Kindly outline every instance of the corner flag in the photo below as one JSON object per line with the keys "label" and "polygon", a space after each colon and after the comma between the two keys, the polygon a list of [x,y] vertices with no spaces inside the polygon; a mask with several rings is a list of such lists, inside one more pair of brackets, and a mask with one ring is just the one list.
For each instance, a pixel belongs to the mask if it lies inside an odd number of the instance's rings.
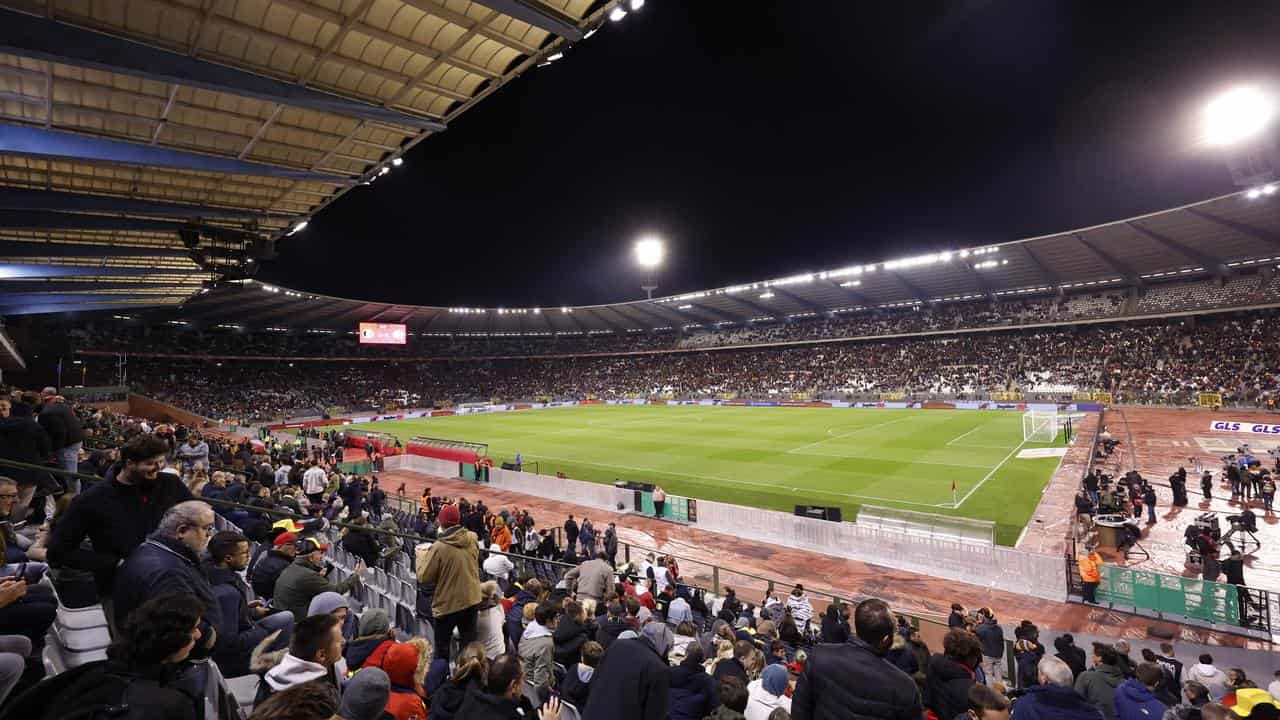
{"label": "corner flag", "polygon": [[953,507],[955,507],[957,502],[956,497],[956,482],[954,477],[951,484],[951,489],[953,496]]}

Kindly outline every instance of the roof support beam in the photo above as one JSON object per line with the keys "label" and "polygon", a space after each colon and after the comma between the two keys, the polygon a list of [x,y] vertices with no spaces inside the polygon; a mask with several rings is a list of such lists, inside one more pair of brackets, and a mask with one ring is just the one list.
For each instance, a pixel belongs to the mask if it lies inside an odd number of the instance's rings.
{"label": "roof support beam", "polygon": [[0,279],[31,278],[143,276],[152,275],[195,276],[209,277],[213,274],[204,269],[181,269],[150,267],[127,267],[105,266],[24,264],[0,263]]}
{"label": "roof support beam", "polygon": [[[83,214],[36,210],[27,211],[0,209],[0,228],[57,230],[68,229],[135,232],[175,233],[185,229],[200,229],[204,226],[156,219]],[[220,228],[223,232],[230,229]]]}
{"label": "roof support beam", "polygon": [[11,316],[63,313],[68,312],[84,312],[110,310],[134,310],[148,307],[176,305],[177,298],[165,298],[166,301],[149,303],[143,302],[70,303],[66,304],[41,304],[22,307],[0,309],[0,315]]}
{"label": "roof support beam", "polygon": [[737,323],[743,322],[741,319],[728,313],[711,307],[707,305],[695,302],[691,303],[694,311],[699,312],[712,317],[715,322],[725,321]]}
{"label": "roof support beam", "polygon": [[35,292],[86,292],[97,293],[118,290],[174,290],[186,295],[196,292],[201,288],[198,280],[192,280],[187,283],[163,282],[122,278],[116,281],[105,282],[62,280],[28,280],[0,281],[0,294]]}
{"label": "roof support beam", "polygon": [[1083,232],[1076,232],[1071,234],[1083,248],[1114,272],[1120,275],[1129,283],[1140,286],[1144,284],[1138,273],[1134,271],[1131,267],[1100,249],[1090,241],[1086,239]]}
{"label": "roof support beam", "polygon": [[491,19],[500,15],[496,11],[483,20],[476,20],[462,13],[453,10],[445,5],[443,0],[402,0],[405,4],[424,12],[444,19],[467,30],[516,50],[525,55],[534,55],[539,49],[517,38],[505,34],[488,25]]}
{"label": "roof support beam", "polygon": [[885,274],[902,286],[908,291],[912,299],[924,302],[928,302],[928,296],[925,292],[905,278],[900,272],[892,270],[886,270]]}
{"label": "roof support beam", "polygon": [[[310,322],[318,318],[333,315],[333,309],[351,305],[350,301],[341,299],[336,299],[325,303],[321,303],[312,308],[291,315],[289,319],[290,323]],[[263,315],[262,317],[269,317],[278,314],[278,312],[271,312]]]}
{"label": "roof support beam", "polygon": [[1223,218],[1217,216],[1196,208],[1185,208],[1184,211],[1206,221],[1231,230],[1241,235],[1254,239],[1266,242],[1277,248],[1280,248],[1280,234],[1275,233],[1252,225]]}
{"label": "roof support beam", "polygon": [[254,218],[266,215],[265,211],[252,210],[133,199],[118,197],[11,187],[0,187],[0,209],[19,210],[26,212],[37,210],[64,212],[101,212],[170,217],[239,218]]}
{"label": "roof support beam", "polygon": [[753,317],[764,316],[776,317],[777,314],[772,310],[763,306],[733,294],[725,294],[724,297],[730,302],[746,308],[750,313],[746,316],[738,319],[738,322],[745,324],[749,323]]}
{"label": "roof support beam", "polygon": [[[0,52],[164,82],[282,103],[319,112],[390,122],[416,128],[445,129],[438,122],[358,100],[325,93],[220,64],[216,64],[125,39],[7,9],[0,9]],[[198,13],[194,8],[163,3],[167,7]],[[201,28],[223,20],[211,14]]]}
{"label": "roof support beam", "polygon": [[844,294],[851,301],[859,305],[867,307],[871,307],[875,305],[868,297],[861,293],[843,285],[834,280],[826,280],[830,285],[836,288]]}
{"label": "roof support beam", "polygon": [[1189,261],[1203,266],[1210,269],[1219,276],[1225,276],[1230,274],[1230,269],[1218,259],[1184,244],[1168,236],[1141,226],[1132,221],[1124,223],[1139,234],[1152,240],[1166,249],[1184,257]]}
{"label": "roof support beam", "polygon": [[475,0],[478,4],[500,12],[551,33],[575,42],[582,40],[583,34],[574,19],[534,0]]}
{"label": "roof support beam", "polygon": [[602,306],[599,310],[607,310],[622,320],[622,325],[615,325],[615,327],[624,331],[634,329],[641,326],[635,319],[628,316],[618,310],[617,307],[611,305],[609,306]]}
{"label": "roof support beam", "polygon": [[1027,242],[1023,242],[1014,244],[1021,251],[1032,266],[1036,269],[1042,280],[1053,285],[1060,291],[1060,287],[1062,282],[1058,275],[1049,269],[1034,253]]}
{"label": "roof support beam", "polygon": [[823,316],[829,312],[827,308],[821,305],[802,297],[795,293],[784,288],[775,286],[768,289],[777,295],[779,294],[796,302],[809,310],[817,313]]}
{"label": "roof support beam", "polygon": [[226,173],[338,184],[353,184],[352,180],[343,176],[318,173],[313,171],[288,169],[265,164],[104,138],[16,125],[4,125],[0,133],[0,153],[5,153],[48,158],[60,158],[184,169],[217,173]]}
{"label": "roof support beam", "polygon": [[[659,327],[671,325],[673,320],[651,309],[652,303],[631,303],[627,307],[656,321]],[[682,331],[682,327],[678,321],[673,327],[678,331]]]}
{"label": "roof support beam", "polygon": [[128,257],[176,258],[183,259],[188,257],[187,250],[180,248],[136,247],[115,245],[27,242],[0,239],[0,257],[9,258],[66,257],[95,258]]}

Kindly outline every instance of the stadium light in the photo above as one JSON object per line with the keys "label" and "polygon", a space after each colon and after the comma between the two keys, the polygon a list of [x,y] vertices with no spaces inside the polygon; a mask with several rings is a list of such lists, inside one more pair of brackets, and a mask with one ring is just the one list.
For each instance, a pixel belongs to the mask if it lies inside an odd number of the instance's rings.
{"label": "stadium light", "polygon": [[647,269],[655,268],[661,264],[665,256],[665,247],[661,239],[653,236],[647,236],[640,239],[635,243],[634,250],[638,264]]}
{"label": "stadium light", "polygon": [[640,10],[644,5],[646,0],[629,0],[629,5],[631,12],[635,12]]}
{"label": "stadium light", "polygon": [[396,167],[402,166],[404,161],[402,157],[396,157],[391,160],[391,164]]}
{"label": "stadium light", "polygon": [[1215,97],[1204,107],[1204,128],[1206,142],[1216,146],[1226,146],[1245,140],[1259,133],[1269,125],[1276,113],[1273,100],[1254,87],[1240,86],[1228,90]]}
{"label": "stadium light", "polygon": [[609,15],[609,19],[614,22],[620,21],[626,17],[627,11],[620,5],[614,8]]}
{"label": "stadium light", "polygon": [[304,229],[308,226],[309,222],[308,220],[302,220],[295,224],[292,228],[287,234],[287,235],[291,236]]}

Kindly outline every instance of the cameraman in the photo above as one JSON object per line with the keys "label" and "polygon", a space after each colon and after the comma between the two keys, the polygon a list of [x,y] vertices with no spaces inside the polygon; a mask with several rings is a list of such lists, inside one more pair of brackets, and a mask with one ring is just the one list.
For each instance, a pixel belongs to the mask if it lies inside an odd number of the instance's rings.
{"label": "cameraman", "polygon": [[328,546],[314,537],[305,537],[297,542],[297,553],[293,563],[282,572],[276,582],[272,603],[274,607],[292,612],[297,623],[306,618],[311,601],[315,596],[325,592],[347,593],[357,584],[365,569],[364,561],[357,559],[353,575],[341,583],[330,583],[327,577],[331,567],[324,561]]}

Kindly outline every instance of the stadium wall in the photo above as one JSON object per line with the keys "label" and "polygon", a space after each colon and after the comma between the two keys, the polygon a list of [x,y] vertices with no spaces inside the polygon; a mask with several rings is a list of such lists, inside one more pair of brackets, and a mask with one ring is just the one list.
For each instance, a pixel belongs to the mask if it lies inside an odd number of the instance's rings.
{"label": "stadium wall", "polygon": [[[977,547],[966,543],[917,536],[845,522],[827,522],[778,512],[698,499],[696,527],[752,541],[770,543],[971,584],[1057,601],[1067,600],[1061,557],[1028,553],[1001,546]],[[488,476],[492,487],[560,501],[571,498],[574,504],[617,512],[631,507],[634,492],[603,484],[493,468]],[[413,456],[399,456],[386,459],[387,470],[402,470],[449,478],[458,478],[458,463]]]}

